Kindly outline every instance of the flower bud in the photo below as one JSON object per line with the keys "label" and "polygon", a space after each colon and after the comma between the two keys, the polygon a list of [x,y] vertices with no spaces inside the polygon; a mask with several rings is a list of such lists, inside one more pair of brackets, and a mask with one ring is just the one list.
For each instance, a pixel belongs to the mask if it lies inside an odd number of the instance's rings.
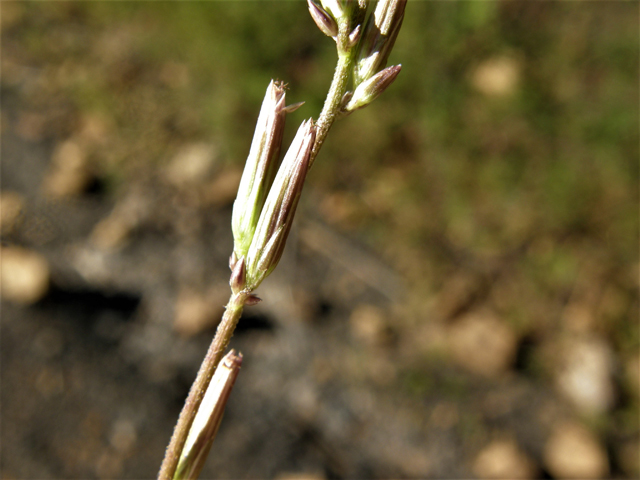
{"label": "flower bud", "polygon": [[312,0],[307,0],[310,13],[318,28],[326,35],[330,37],[335,37],[338,33],[338,26],[334,18],[330,15],[319,5]]}
{"label": "flower bud", "polygon": [[358,85],[351,98],[344,109],[349,112],[365,107],[374,100],[385,90],[391,85],[398,75],[401,69],[401,65],[397,65],[388,67],[362,83]]}
{"label": "flower bud", "polygon": [[366,24],[354,70],[354,82],[356,86],[370,78],[384,68],[396,39],[402,23],[407,0],[379,0],[373,13],[368,19]]}
{"label": "flower bud", "polygon": [[287,108],[285,104],[285,90],[282,84],[271,81],[268,87],[263,101],[250,150],[234,204],[232,218],[232,228],[234,239],[234,252],[237,258],[245,257],[249,248],[263,205],[277,169],[277,161],[281,146]]}
{"label": "flower bud", "polygon": [[348,47],[351,48],[358,44],[360,40],[362,31],[361,25],[357,25],[355,29],[353,29],[349,35],[349,38]]}
{"label": "flower bud", "polygon": [[280,259],[288,236],[307,172],[311,151],[315,140],[316,126],[309,120],[302,123],[279,169],[268,196],[258,222],[253,239],[248,251],[246,259],[246,281],[247,289],[252,291],[273,271]]}
{"label": "flower bud", "polygon": [[181,455],[173,480],[179,480],[197,478],[204,465],[222,419],[223,414],[232,389],[242,364],[242,354],[237,354],[232,349],[220,362],[209,384],[191,427]]}
{"label": "flower bud", "polygon": [[229,283],[233,293],[238,293],[243,290],[246,284],[246,275],[245,260],[243,256],[240,260],[236,261],[232,270]]}

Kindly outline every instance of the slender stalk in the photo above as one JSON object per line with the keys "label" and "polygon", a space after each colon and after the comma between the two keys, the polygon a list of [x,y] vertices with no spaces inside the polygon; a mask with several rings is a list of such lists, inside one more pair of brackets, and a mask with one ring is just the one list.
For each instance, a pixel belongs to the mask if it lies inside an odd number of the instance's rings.
{"label": "slender stalk", "polygon": [[172,480],[176,470],[179,459],[193,421],[212,377],[229,343],[241,315],[248,294],[244,291],[237,294],[232,294],[214,338],[205,357],[190,391],[173,433],[170,443],[168,447],[157,480]]}
{"label": "slender stalk", "polygon": [[340,111],[340,104],[343,97],[347,90],[349,77],[352,70],[355,57],[353,48],[348,47],[349,37],[349,30],[350,24],[348,20],[344,20],[339,22],[339,32],[337,41],[338,47],[338,59],[331,85],[321,112],[317,122],[316,139],[311,154],[309,162],[310,169],[316,157],[319,152],[332,125],[337,118]]}

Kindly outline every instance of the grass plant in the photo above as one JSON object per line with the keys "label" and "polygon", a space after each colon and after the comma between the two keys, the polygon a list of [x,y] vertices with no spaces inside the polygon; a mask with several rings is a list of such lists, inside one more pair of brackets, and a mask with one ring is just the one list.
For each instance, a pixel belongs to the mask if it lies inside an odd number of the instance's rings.
{"label": "grass plant", "polygon": [[231,353],[218,369],[244,308],[260,301],[254,292],[260,284],[276,267],[282,255],[308,171],[314,163],[331,127],[336,120],[368,105],[393,83],[400,71],[400,65],[385,67],[403,21],[406,0],[381,0],[377,3],[366,0],[308,0],[309,11],[318,28],[336,42],[338,58],[329,92],[317,121],[310,119],[303,121],[282,162],[278,165],[286,115],[298,108],[300,104],[285,106],[285,84],[272,81],[267,88],[233,211],[232,225],[234,246],[230,259],[230,285],[232,292],[224,314],[190,391],[176,426],[159,473],[159,480],[197,478],[213,441],[227,400],[241,364],[241,357]]}

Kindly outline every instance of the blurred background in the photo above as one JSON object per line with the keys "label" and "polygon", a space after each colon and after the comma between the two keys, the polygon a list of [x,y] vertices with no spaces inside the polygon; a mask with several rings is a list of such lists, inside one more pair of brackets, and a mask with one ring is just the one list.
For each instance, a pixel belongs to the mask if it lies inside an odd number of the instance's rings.
{"label": "blurred background", "polygon": [[[411,1],[390,62],[404,65],[398,80],[376,103],[335,124],[308,180],[281,266],[258,290],[264,302],[247,309],[231,345],[243,353],[244,364],[203,478],[343,479],[354,478],[639,478],[638,171],[639,7],[636,2]],[[1,2],[2,25],[2,193],[1,478],[154,478],[186,394],[228,299],[231,207],[264,92],[272,77],[289,83],[288,103],[307,102],[288,119],[287,142],[302,119],[318,116],[336,61],[334,43],[317,30],[303,2],[67,2]]]}

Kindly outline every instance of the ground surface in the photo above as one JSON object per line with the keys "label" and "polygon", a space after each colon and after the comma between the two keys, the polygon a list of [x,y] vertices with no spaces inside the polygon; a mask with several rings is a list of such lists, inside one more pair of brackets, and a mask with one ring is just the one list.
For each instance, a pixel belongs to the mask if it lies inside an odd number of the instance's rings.
{"label": "ground surface", "polygon": [[[203,478],[560,478],[593,477],[637,478],[639,441],[638,234],[638,5],[630,2],[411,2],[391,62],[404,64],[399,80],[375,104],[338,123],[312,171],[283,261],[259,292],[265,302],[247,310],[232,343],[244,356],[244,364]],[[264,89],[273,76],[289,83],[289,102],[307,101],[288,121],[287,140],[300,120],[318,113],[335,61],[332,42],[315,29],[302,2],[2,2],[2,305],[1,478],[153,478],[183,401],[226,301],[231,207]]]}

